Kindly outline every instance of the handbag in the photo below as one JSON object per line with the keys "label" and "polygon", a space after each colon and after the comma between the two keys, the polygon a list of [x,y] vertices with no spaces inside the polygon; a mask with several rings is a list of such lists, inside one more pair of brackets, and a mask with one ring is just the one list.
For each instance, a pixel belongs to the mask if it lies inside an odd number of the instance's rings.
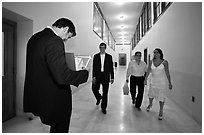
{"label": "handbag", "polygon": [[128,95],[129,93],[129,87],[127,82],[125,82],[123,86],[123,93],[124,95]]}

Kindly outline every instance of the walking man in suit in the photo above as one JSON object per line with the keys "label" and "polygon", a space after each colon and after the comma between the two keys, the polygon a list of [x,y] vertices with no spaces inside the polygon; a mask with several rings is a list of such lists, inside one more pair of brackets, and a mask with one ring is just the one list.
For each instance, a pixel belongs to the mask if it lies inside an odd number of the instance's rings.
{"label": "walking man in suit", "polygon": [[[111,83],[111,85],[114,81],[114,75],[113,64],[112,57],[111,55],[106,53],[105,51],[106,49],[106,45],[105,43],[101,43],[99,46],[100,52],[94,55],[93,62],[93,72],[92,77],[93,75],[92,82],[92,90],[94,95],[96,99],[97,100],[96,105],[99,105],[101,101],[101,107],[102,113],[106,114],[107,113],[106,108],[107,108],[108,96],[109,83]],[[100,84],[102,84],[102,96],[99,92]]]}
{"label": "walking man in suit", "polygon": [[65,56],[64,42],[68,39],[76,35],[75,27],[71,20],[64,18],[60,18],[51,26],[46,27],[45,29],[33,35],[29,40],[27,44],[26,69],[25,81],[24,88],[24,101],[23,99],[24,112],[31,112],[36,116],[40,117],[42,123],[46,124],[51,126],[50,132],[61,133],[65,133],[69,131],[70,120],[72,109],[72,94],[70,86],[71,85],[77,86],[87,81],[88,77],[88,71],[86,70],[74,71],[68,68],[66,61]]}

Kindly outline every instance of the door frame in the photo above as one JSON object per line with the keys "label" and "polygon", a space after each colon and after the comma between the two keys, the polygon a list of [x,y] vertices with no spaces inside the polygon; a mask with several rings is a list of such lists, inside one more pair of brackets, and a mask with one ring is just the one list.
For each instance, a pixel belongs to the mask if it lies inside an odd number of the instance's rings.
{"label": "door frame", "polygon": [[[12,117],[15,117],[16,115],[16,102],[17,104],[16,99],[16,81],[17,65],[17,23],[13,21],[7,19],[3,17],[2,18],[2,33],[3,31],[3,24],[5,24],[11,26],[13,29],[13,49],[12,47],[13,51],[13,67],[12,71],[13,75],[13,95],[14,93],[13,97],[14,113]],[[7,120],[11,118],[5,119],[4,120],[2,115],[2,117],[2,122]],[[1,51],[5,52],[5,49],[8,49],[7,47],[4,47],[4,50]],[[3,80],[5,76],[4,77],[2,73],[2,82]],[[2,58],[2,62],[6,61],[5,60],[5,57],[4,60]],[[4,66],[4,70],[6,70],[5,67],[5,63]],[[3,97],[3,94],[2,95]]]}

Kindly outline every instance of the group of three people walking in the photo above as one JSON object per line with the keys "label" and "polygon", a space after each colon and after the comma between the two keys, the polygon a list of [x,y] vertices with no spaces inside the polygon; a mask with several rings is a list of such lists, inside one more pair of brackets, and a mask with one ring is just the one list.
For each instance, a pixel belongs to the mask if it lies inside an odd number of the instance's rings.
{"label": "group of three people walking", "polygon": [[[139,111],[141,111],[141,107],[143,99],[144,87],[147,83],[147,79],[150,80],[150,84],[148,93],[149,99],[149,104],[146,109],[149,112],[153,104],[153,100],[154,98],[159,100],[160,108],[159,115],[158,119],[161,120],[163,119],[163,110],[166,94],[166,90],[169,88],[171,91],[172,87],[170,76],[168,61],[163,59],[163,53],[161,49],[157,48],[154,51],[154,56],[152,60],[150,61],[148,67],[145,62],[141,60],[142,53],[139,51],[135,52],[134,59],[129,62],[126,74],[126,82],[129,82],[129,77],[130,79],[130,90],[132,102]],[[106,44],[102,42],[99,46],[100,52],[94,55],[93,62],[92,86],[92,90],[94,95],[96,99],[96,105],[99,105],[101,101],[101,109],[104,114],[107,114],[106,107],[107,109],[108,95],[109,83],[113,84],[114,80],[114,72],[113,67],[112,56],[109,54],[105,52],[106,48]],[[102,83],[102,94],[100,94],[99,90]],[[136,86],[138,86],[138,89],[136,93],[136,90]],[[149,77],[150,72],[151,73],[151,77]],[[152,79],[148,79],[148,77],[150,78]],[[169,83],[169,87],[166,86],[168,86]]]}

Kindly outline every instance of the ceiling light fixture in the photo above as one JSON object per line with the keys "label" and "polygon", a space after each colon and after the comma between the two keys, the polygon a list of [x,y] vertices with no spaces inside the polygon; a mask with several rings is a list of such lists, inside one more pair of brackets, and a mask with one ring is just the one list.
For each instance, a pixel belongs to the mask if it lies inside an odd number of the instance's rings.
{"label": "ceiling light fixture", "polygon": [[114,2],[118,5],[122,5],[126,2]]}
{"label": "ceiling light fixture", "polygon": [[123,29],[124,29],[124,25],[121,25],[120,28]]}
{"label": "ceiling light fixture", "polygon": [[122,21],[125,20],[127,15],[123,14],[119,14],[118,16],[117,14],[117,18]]}
{"label": "ceiling light fixture", "polygon": [[125,35],[126,33],[127,32],[123,31],[119,33],[122,35]]}
{"label": "ceiling light fixture", "polygon": [[122,15],[118,17],[121,19],[119,20],[124,20],[124,16]]}
{"label": "ceiling light fixture", "polygon": [[124,36],[120,36],[118,37],[122,40],[126,39],[126,37]]}

